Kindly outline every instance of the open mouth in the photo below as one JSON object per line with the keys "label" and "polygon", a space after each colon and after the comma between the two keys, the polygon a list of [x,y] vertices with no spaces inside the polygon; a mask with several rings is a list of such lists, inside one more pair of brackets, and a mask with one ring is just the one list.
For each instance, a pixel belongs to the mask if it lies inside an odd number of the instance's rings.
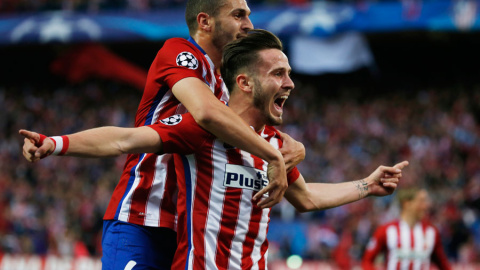
{"label": "open mouth", "polygon": [[283,95],[279,97],[274,100],[275,107],[280,110],[284,109],[283,108],[283,106],[285,102],[288,98],[288,95]]}

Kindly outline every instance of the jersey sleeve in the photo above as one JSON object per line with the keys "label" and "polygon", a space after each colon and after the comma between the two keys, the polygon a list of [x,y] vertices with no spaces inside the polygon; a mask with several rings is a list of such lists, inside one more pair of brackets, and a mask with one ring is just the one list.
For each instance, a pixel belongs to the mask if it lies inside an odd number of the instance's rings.
{"label": "jersey sleeve", "polygon": [[155,80],[163,81],[170,89],[181,79],[189,77],[194,77],[203,81],[203,71],[205,63],[203,54],[192,44],[184,39],[174,38],[168,40],[160,50],[157,55],[152,66],[154,68],[148,72],[155,74]]}
{"label": "jersey sleeve", "polygon": [[451,268],[450,264],[444,251],[441,241],[440,234],[436,228],[435,231],[435,244],[431,257],[433,263],[435,263],[440,270],[450,270]]}
{"label": "jersey sleeve", "polygon": [[374,270],[375,268],[374,263],[377,256],[386,249],[386,227],[381,225],[375,232],[369,241],[365,250],[364,254],[362,258],[362,268],[365,270]]}
{"label": "jersey sleeve", "polygon": [[300,174],[299,169],[298,171],[297,167],[294,167],[291,171],[287,173],[287,181],[290,186],[292,184],[299,178]]}
{"label": "jersey sleeve", "polygon": [[163,149],[163,153],[191,154],[196,152],[208,140],[213,138],[213,135],[199,126],[192,117],[190,113],[188,113],[181,115],[175,115],[158,121],[154,124],[148,126],[156,131],[159,135],[162,141]]}

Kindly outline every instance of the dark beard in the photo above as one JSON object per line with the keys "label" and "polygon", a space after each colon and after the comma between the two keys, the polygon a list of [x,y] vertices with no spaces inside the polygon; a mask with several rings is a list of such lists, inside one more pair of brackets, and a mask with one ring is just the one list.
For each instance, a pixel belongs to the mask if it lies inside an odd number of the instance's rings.
{"label": "dark beard", "polygon": [[254,107],[260,111],[265,123],[270,126],[277,126],[282,124],[283,123],[283,119],[278,120],[270,115],[268,111],[269,107],[268,106],[267,98],[266,98],[264,93],[265,93],[261,85],[259,80],[256,78],[254,78],[255,87],[253,95],[253,103]]}

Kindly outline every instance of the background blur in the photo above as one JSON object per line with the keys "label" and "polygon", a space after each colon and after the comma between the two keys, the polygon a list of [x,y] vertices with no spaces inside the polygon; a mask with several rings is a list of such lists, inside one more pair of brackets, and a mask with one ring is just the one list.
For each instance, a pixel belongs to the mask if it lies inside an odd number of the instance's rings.
{"label": "background blur", "polygon": [[[439,228],[447,255],[457,269],[480,269],[480,43],[478,11],[479,2],[470,0],[334,1],[283,0],[248,1],[252,12],[252,21],[257,28],[265,28],[279,35],[283,41],[292,66],[296,88],[286,104],[285,123],[280,129],[306,145],[307,157],[298,167],[308,181],[335,182],[364,178],[380,165],[392,165],[403,160],[410,160],[400,187],[416,185],[428,188],[433,204],[429,218]],[[184,0],[0,0],[0,269],[100,269],[102,217],[123,166],[124,158],[109,159],[49,158],[32,165],[23,159],[18,129],[25,128],[51,135],[60,135],[103,125],[132,126],[148,68],[165,40],[173,36],[188,37],[183,15]],[[356,269],[372,231],[379,225],[399,216],[395,196],[370,198],[338,208],[315,213],[299,214],[285,201],[273,209],[269,233],[271,269],[288,269],[287,265],[304,269]]]}

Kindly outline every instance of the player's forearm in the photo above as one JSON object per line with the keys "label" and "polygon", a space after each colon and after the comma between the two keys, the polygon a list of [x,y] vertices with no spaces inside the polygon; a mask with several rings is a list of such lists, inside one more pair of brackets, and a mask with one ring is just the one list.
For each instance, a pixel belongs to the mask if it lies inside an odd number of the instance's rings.
{"label": "player's forearm", "polygon": [[65,155],[82,157],[112,157],[127,153],[133,153],[156,152],[160,151],[161,147],[161,141],[155,131],[147,127],[135,128],[107,127],[100,127],[68,135],[69,141],[69,146],[65,154]]}
{"label": "player's forearm", "polygon": [[221,140],[263,159],[270,163],[279,162],[284,162],[281,153],[256,133],[235,113],[229,108],[219,102],[219,106],[213,106],[208,109],[196,114],[192,113],[193,116],[199,125],[213,134]]}
{"label": "player's forearm", "polygon": [[307,183],[307,192],[303,199],[305,202],[303,205],[303,212],[328,209],[350,203],[365,198],[368,194],[368,186],[364,180],[359,180],[357,181],[339,183]]}
{"label": "player's forearm", "polygon": [[65,154],[66,156],[89,157],[110,157],[122,155],[124,151],[121,148],[118,142],[122,139],[122,134],[121,129],[116,127],[102,127],[98,128],[95,128],[68,135],[67,136],[69,140],[69,146]]}

